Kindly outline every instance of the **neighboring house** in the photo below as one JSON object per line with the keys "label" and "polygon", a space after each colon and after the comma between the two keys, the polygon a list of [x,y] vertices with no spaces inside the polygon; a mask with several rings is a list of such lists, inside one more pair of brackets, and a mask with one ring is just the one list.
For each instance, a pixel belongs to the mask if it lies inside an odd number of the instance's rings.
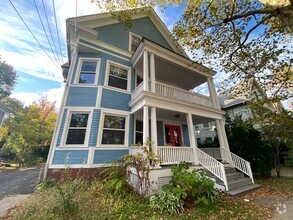
{"label": "neighboring house", "polygon": [[[225,133],[223,117],[225,112],[221,110],[213,81],[213,77],[216,72],[190,60],[174,40],[171,34],[152,8],[148,8],[134,15],[131,28],[126,28],[124,24],[114,20],[109,13],[67,19],[67,35],[69,63],[62,68],[68,68],[63,74],[66,79],[66,85],[58,119],[47,161],[47,169],[45,176],[54,177],[69,165],[72,170],[82,168],[90,170],[108,165],[124,155],[135,152],[131,146],[138,143],[144,143],[149,137],[154,143],[150,149],[156,154],[161,156],[163,164],[152,171],[151,178],[157,184],[152,187],[159,189],[172,178],[171,170],[168,165],[177,164],[184,161],[193,163],[196,168],[205,168],[222,180],[223,189],[229,191],[240,186],[227,181],[224,165],[198,148],[194,130],[194,124],[203,123],[213,120],[216,122],[220,145],[215,151],[222,155],[222,159],[236,166],[232,158]],[[245,185],[253,183],[253,179],[249,164],[241,160],[245,166],[240,169],[250,178],[241,177],[239,181]],[[207,82],[211,96],[204,96],[190,91],[196,87]]]}
{"label": "neighboring house", "polygon": [[1,126],[5,117],[9,117],[12,112],[9,108],[4,105],[0,103],[0,126]]}

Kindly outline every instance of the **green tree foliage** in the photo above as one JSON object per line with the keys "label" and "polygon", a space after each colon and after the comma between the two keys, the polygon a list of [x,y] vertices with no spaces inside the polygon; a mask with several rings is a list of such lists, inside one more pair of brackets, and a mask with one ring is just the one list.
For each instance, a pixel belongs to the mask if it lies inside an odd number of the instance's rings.
{"label": "green tree foliage", "polygon": [[0,141],[4,140],[3,146],[1,151],[8,148],[13,151],[16,155],[16,159],[20,166],[29,164],[36,163],[40,156],[47,157],[46,152],[48,151],[53,132],[56,119],[57,115],[55,109],[54,103],[47,100],[45,96],[37,102],[35,102],[31,105],[22,109],[18,110],[14,117],[9,120],[5,124],[1,129],[4,131],[2,135],[0,135]]}
{"label": "green tree foliage", "polygon": [[121,21],[125,21],[128,26],[134,12],[135,14],[139,9],[129,11],[115,12],[115,10],[128,9],[132,9],[137,7],[161,5],[162,6],[182,4],[185,8],[180,20],[176,22],[173,31],[175,36],[182,46],[189,50],[192,55],[192,59],[214,69],[229,73],[229,78],[222,84],[222,88],[232,88],[241,81],[244,84],[248,84],[250,79],[255,79],[269,96],[272,101],[280,100],[284,100],[292,97],[292,73],[293,69],[292,46],[290,43],[292,39],[293,22],[293,0],[278,1],[274,0],[195,0],[184,1],[176,0],[117,0],[113,1],[101,0],[94,0],[104,11],[111,11],[114,17]]}
{"label": "green tree foliage", "polygon": [[254,174],[259,174],[263,176],[270,176],[273,165],[273,155],[271,150],[267,147],[265,143],[262,139],[261,132],[255,129],[250,121],[246,120],[246,121],[242,120],[241,116],[236,116],[233,121],[227,114],[226,116],[226,121],[225,128],[230,148],[231,152],[232,152],[238,155],[251,163],[252,170]]}
{"label": "green tree foliage", "polygon": [[7,64],[6,62],[1,60],[1,56],[0,59],[0,100],[10,95],[15,85],[17,76],[16,73],[11,65]]}

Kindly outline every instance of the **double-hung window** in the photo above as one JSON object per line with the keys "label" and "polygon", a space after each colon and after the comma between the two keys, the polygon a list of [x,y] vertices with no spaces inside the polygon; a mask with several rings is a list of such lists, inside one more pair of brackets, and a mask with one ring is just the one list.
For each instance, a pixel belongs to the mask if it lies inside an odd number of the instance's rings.
{"label": "double-hung window", "polygon": [[143,142],[143,121],[137,120],[136,119],[136,124],[135,139],[135,144],[141,144],[142,146]]}
{"label": "double-hung window", "polygon": [[126,118],[125,116],[105,115],[104,120],[102,138],[102,145],[124,145],[125,141],[125,124]]}
{"label": "double-hung window", "polygon": [[66,141],[66,145],[82,145],[85,143],[85,139],[86,135],[89,113],[72,113],[70,119],[67,135]]}
{"label": "double-hung window", "polygon": [[125,90],[129,90],[129,78],[130,68],[122,66],[121,65],[110,62],[108,64],[108,86],[109,86]]}
{"label": "double-hung window", "polygon": [[81,63],[80,71],[78,81],[77,83],[84,84],[93,84],[95,83],[96,75],[97,75],[98,61],[96,60],[82,60]]}

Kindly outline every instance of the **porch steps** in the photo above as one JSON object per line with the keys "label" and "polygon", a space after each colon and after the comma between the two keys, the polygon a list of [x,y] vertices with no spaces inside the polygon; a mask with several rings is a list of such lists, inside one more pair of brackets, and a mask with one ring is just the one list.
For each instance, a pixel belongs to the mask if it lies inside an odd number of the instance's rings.
{"label": "porch steps", "polygon": [[[237,195],[250,191],[259,187],[261,186],[257,184],[252,184],[252,182],[250,178],[246,176],[241,172],[238,172],[235,168],[228,165],[225,165],[225,171],[228,184],[229,191],[224,191],[225,194],[232,195],[232,196]],[[215,179],[217,184],[222,185],[224,188],[224,184],[221,180],[214,176],[210,176]]]}

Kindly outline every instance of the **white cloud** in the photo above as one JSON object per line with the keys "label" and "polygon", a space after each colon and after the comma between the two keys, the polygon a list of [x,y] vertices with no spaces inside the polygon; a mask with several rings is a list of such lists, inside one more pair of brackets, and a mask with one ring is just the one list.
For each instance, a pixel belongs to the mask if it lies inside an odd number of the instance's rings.
{"label": "white cloud", "polygon": [[52,88],[44,91],[28,92],[20,92],[14,93],[10,96],[20,100],[25,104],[23,105],[27,106],[31,104],[35,101],[39,100],[42,96],[47,96],[48,100],[52,102],[56,102],[56,104],[55,105],[58,110],[60,107],[62,98],[64,90],[64,85],[59,86],[61,87],[56,88]]}

